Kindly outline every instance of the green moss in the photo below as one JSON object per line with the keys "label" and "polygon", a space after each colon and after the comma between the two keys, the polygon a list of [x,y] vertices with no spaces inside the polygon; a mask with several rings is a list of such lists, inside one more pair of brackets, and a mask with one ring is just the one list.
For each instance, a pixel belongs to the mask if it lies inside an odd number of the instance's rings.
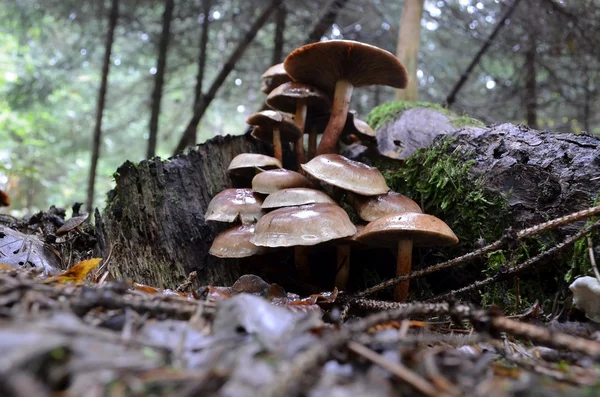
{"label": "green moss", "polygon": [[426,102],[394,101],[375,107],[370,113],[367,118],[367,122],[375,131],[388,122],[394,120],[405,111],[414,108],[428,108],[433,109],[449,117],[452,125],[458,128],[473,126],[482,127],[486,125],[478,120],[472,118],[467,115],[459,116],[446,108],[434,103]]}
{"label": "green moss", "polygon": [[439,111],[447,115],[454,114],[447,109],[437,104],[428,102],[395,101],[393,102],[386,103],[376,107],[370,112],[367,118],[367,122],[372,128],[376,130],[386,123],[394,119],[406,110],[419,107],[424,108],[431,108]]}

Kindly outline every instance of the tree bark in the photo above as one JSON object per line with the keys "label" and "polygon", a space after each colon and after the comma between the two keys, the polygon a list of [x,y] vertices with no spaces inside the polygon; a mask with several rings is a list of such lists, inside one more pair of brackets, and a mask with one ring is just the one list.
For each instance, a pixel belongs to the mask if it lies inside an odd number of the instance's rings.
{"label": "tree bark", "polygon": [[526,74],[525,100],[526,116],[528,126],[532,128],[537,128],[537,95],[536,72],[536,52],[537,42],[535,34],[531,33],[529,40],[530,41],[525,60]]}
{"label": "tree bark", "polygon": [[107,88],[107,83],[110,65],[110,56],[114,39],[114,33],[118,18],[119,12],[119,0],[112,0],[109,21],[109,27],[106,38],[101,80],[96,111],[95,128],[94,126],[92,153],[90,170],[88,184],[86,203],[86,208],[88,212],[92,211],[96,173],[100,152],[102,129],[102,118],[105,104],[105,100]]}
{"label": "tree bark", "polygon": [[418,81],[417,77],[418,57],[420,44],[421,22],[424,5],[424,0],[405,0],[400,21],[400,28],[398,34],[398,41],[396,54],[399,59],[405,66],[408,72],[408,86],[404,89],[400,89],[396,90],[396,100],[414,101],[418,101]]}
{"label": "tree bark", "polygon": [[322,14],[322,18],[314,25],[313,29],[304,44],[308,44],[320,41],[321,39],[330,28],[337,18],[338,14],[345,6],[348,0],[330,0],[330,1]]}
{"label": "tree bark", "polygon": [[159,44],[157,66],[155,77],[155,82],[152,95],[151,114],[149,129],[149,138],[148,143],[147,158],[155,157],[159,120],[165,69],[166,69],[167,55],[170,36],[170,28],[174,6],[174,0],[165,0],[165,5],[162,24],[162,31]]}
{"label": "tree bark", "polygon": [[457,94],[466,82],[472,71],[477,65],[482,57],[487,51],[495,38],[512,14],[521,0],[514,0],[507,11],[498,23],[495,28],[479,51],[478,52],[473,59],[465,72],[461,76],[459,80],[445,100],[445,107],[446,105],[449,109],[455,101]]}
{"label": "tree bark", "polygon": [[282,0],[273,0],[269,6],[263,11],[255,21],[249,31],[239,43],[236,49],[225,63],[202,101],[195,107],[193,116],[183,133],[179,142],[174,152],[176,154],[182,151],[187,147],[187,143],[193,135],[200,121],[206,110],[214,98],[217,92],[225,80],[258,32],[266,22],[273,11],[278,7]]}
{"label": "tree bark", "polygon": [[283,62],[284,35],[286,18],[287,11],[285,7],[285,3],[282,2],[277,9],[274,39],[274,43],[271,62],[271,66]]}
{"label": "tree bark", "polygon": [[102,214],[96,214],[96,226],[100,254],[106,258],[110,252],[112,263],[117,264],[117,275],[152,285],[174,288],[192,271],[198,271],[198,282],[202,285],[214,283],[231,285],[243,272],[240,267],[240,261],[209,256],[208,251],[217,233],[234,225],[219,222],[205,223],[204,217],[209,201],[219,192],[233,185],[227,173],[227,168],[233,157],[244,152],[264,153],[265,145],[249,136],[219,136],[183,154],[178,155],[168,160],[153,158],[134,164],[128,161],[118,168],[116,175],[116,188],[108,193],[109,200]]}

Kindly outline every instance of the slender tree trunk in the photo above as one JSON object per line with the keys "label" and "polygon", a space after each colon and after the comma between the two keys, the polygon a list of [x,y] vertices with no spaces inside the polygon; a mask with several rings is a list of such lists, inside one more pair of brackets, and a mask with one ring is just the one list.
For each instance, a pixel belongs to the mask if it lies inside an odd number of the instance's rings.
{"label": "slender tree trunk", "polygon": [[162,24],[162,31],[160,39],[156,74],[155,77],[155,83],[152,95],[151,114],[149,137],[147,155],[148,158],[155,157],[159,119],[165,70],[166,68],[167,54],[170,35],[170,28],[174,5],[174,0],[165,0],[165,5]]}
{"label": "slender tree trunk", "polygon": [[330,1],[324,10],[322,14],[322,18],[315,24],[305,43],[308,44],[320,41],[321,39],[330,28],[337,18],[338,14],[345,6],[348,0],[330,0]]}
{"label": "slender tree trunk", "polygon": [[530,128],[537,128],[537,96],[536,73],[536,52],[537,40],[535,34],[531,33],[529,47],[527,51],[525,63],[526,71],[525,103],[527,123]]}
{"label": "slender tree trunk", "polygon": [[213,82],[209,90],[199,105],[195,107],[193,116],[182,135],[180,140],[174,152],[176,154],[182,151],[187,146],[186,142],[189,142],[189,137],[193,135],[200,121],[206,110],[214,98],[218,90],[243,54],[260,29],[266,22],[273,11],[278,7],[282,0],[273,0],[269,6],[261,13],[242,40],[239,42],[237,47],[226,62]]}
{"label": "slender tree trunk", "polygon": [[471,62],[467,69],[463,74],[446,99],[445,104],[448,108],[454,103],[456,96],[468,78],[475,67],[479,62],[481,58],[489,48],[493,41],[508,19],[512,14],[521,0],[514,0],[507,11],[498,23],[495,28]]}
{"label": "slender tree trunk", "polygon": [[93,141],[92,154],[87,193],[86,204],[87,211],[91,212],[94,199],[94,190],[96,173],[98,160],[99,161],[102,130],[102,118],[104,109],[110,63],[110,56],[114,39],[114,33],[117,22],[119,11],[119,0],[112,0],[109,21],[109,27],[106,38],[105,45],[105,51],[102,70],[102,74],[98,97],[95,125],[93,135]]}
{"label": "slender tree trunk", "polygon": [[277,9],[275,30],[273,51],[272,53],[271,66],[283,62],[284,35],[286,18],[286,12],[285,3],[282,2]]}
{"label": "slender tree trunk", "polygon": [[592,91],[590,84],[590,71],[587,65],[584,67],[585,85],[585,91],[583,113],[583,122],[584,130],[588,133],[592,133],[590,121],[591,115]]}
{"label": "slender tree trunk", "polygon": [[400,89],[396,90],[396,99],[408,101],[418,101],[418,81],[417,76],[418,60],[418,56],[420,44],[421,22],[424,5],[424,0],[405,0],[400,21],[400,26],[398,34],[398,41],[396,54],[400,61],[404,64],[408,71],[408,86],[404,89]]}

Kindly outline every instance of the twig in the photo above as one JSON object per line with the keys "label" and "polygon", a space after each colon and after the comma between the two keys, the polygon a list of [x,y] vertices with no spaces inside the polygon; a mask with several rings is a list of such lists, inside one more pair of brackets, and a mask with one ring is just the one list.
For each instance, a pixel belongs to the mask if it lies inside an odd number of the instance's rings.
{"label": "twig", "polygon": [[462,264],[502,248],[509,243],[528,238],[559,227],[568,224],[600,214],[600,206],[596,206],[542,223],[529,228],[524,229],[515,234],[511,229],[507,230],[502,238],[486,246],[467,254],[429,267],[418,271],[414,271],[409,274],[388,280],[374,286],[355,295],[358,298],[368,296],[407,280],[424,276],[435,272]]}
{"label": "twig", "polygon": [[597,280],[600,282],[600,275],[595,258],[593,243],[591,238],[588,234],[587,239],[589,256],[593,271]]}
{"label": "twig", "polygon": [[457,294],[472,291],[491,284],[508,279],[509,278],[532,267],[542,260],[555,254],[571,246],[578,240],[584,237],[596,229],[600,228],[600,221],[597,221],[581,230],[573,236],[566,239],[554,247],[547,250],[512,268],[506,272],[497,274],[484,280],[478,281],[472,284],[454,291],[434,297],[427,301],[432,301],[445,300]]}
{"label": "twig", "polygon": [[422,377],[400,363],[392,362],[374,351],[363,345],[353,341],[349,341],[347,345],[348,349],[364,357],[388,371],[406,383],[419,392],[430,397],[444,397],[451,395],[443,392],[427,381]]}

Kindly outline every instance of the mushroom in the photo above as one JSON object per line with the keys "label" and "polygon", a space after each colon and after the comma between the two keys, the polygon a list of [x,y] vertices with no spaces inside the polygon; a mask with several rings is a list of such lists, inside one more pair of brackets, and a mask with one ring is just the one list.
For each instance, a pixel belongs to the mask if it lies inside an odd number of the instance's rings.
{"label": "mushroom", "polygon": [[56,236],[61,236],[65,235],[73,230],[76,230],[81,233],[86,234],[81,228],[81,225],[89,218],[89,213],[84,213],[80,215],[72,217],[68,220],[60,227],[56,231]]}
{"label": "mushroom", "polygon": [[264,213],[261,207],[263,200],[254,192],[250,189],[235,189],[233,188],[224,190],[216,195],[211,201],[208,206],[205,216],[206,221],[234,222],[239,218],[243,224],[252,223],[259,219]]}
{"label": "mushroom", "polygon": [[[317,88],[307,84],[292,82],[287,82],[274,89],[268,96],[266,100],[266,104],[273,109],[284,112],[294,114],[296,125],[304,135],[306,117],[309,110],[311,114],[316,113],[330,113],[331,102],[328,96],[323,92]],[[303,135],[295,142],[295,149],[298,169],[300,168],[300,164],[304,163],[304,152]]]}
{"label": "mushroom", "polygon": [[268,68],[261,76],[262,80],[261,91],[266,94],[268,94],[274,89],[280,85],[285,83],[291,81],[291,79],[284,69],[283,63],[279,63]]}
{"label": "mushroom", "polygon": [[284,207],[297,206],[309,204],[324,203],[336,204],[334,200],[325,193],[318,190],[307,188],[287,188],[272,193],[266,197],[262,205],[262,209],[271,209]]}
{"label": "mushroom", "polygon": [[[412,250],[413,246],[439,246],[456,244],[459,240],[449,227],[440,219],[430,215],[420,213],[406,212],[407,213],[387,215],[369,223],[363,230],[357,238],[359,241],[376,245],[386,245],[392,243],[397,245],[397,263],[396,276],[408,275],[411,270]],[[396,301],[400,302],[405,301],[408,296],[409,279],[396,285],[394,296]]]}
{"label": "mushroom", "polygon": [[262,172],[256,175],[252,180],[252,187],[253,191],[263,194],[270,194],[282,189],[297,187],[304,187],[315,188],[314,184],[304,176],[297,172],[284,169],[275,169]]}
{"label": "mushroom", "polygon": [[245,121],[249,124],[254,126],[252,136],[263,141],[272,142],[274,147],[274,157],[281,162],[282,160],[282,142],[295,142],[302,134],[294,122],[290,117],[278,112],[270,110],[265,110],[252,115]]}
{"label": "mushroom", "polygon": [[422,211],[418,204],[408,197],[394,191],[390,191],[385,194],[374,196],[363,196],[355,194],[347,194],[346,201],[350,203],[356,211],[359,217],[364,221],[371,222],[387,215],[409,212],[422,213]]}
{"label": "mushroom", "polygon": [[374,130],[364,121],[357,118],[355,111],[349,111],[347,117],[345,125],[341,135],[348,137],[357,136],[361,142],[370,144],[376,142],[376,134]]}
{"label": "mushroom", "polygon": [[251,153],[242,153],[233,158],[228,167],[228,173],[233,177],[238,177],[243,179],[250,180],[257,174],[264,170],[282,168],[281,161],[277,160],[276,158],[261,154]]}
{"label": "mushroom", "polygon": [[302,280],[306,281],[310,279],[310,272],[306,252],[302,247],[315,245],[324,242],[349,236],[356,234],[356,229],[343,209],[335,204],[320,203],[291,207],[280,208],[266,214],[257,222],[254,236],[251,241],[254,245],[269,247],[295,247],[295,258],[297,270]]}
{"label": "mushroom", "polygon": [[222,232],[216,236],[209,251],[209,254],[222,258],[242,258],[266,253],[270,250],[265,247],[256,246],[250,242],[251,238],[254,236],[255,224],[246,225],[242,224]]}
{"label": "mushroom", "polygon": [[386,85],[398,88],[405,88],[408,81],[407,70],[397,58],[388,51],[366,44],[353,41],[341,40],[330,40],[311,44],[300,47],[290,53],[284,61],[285,70],[293,80],[313,85],[322,89],[328,94],[333,93],[333,104],[331,116],[317,151],[317,155],[330,153],[334,152],[345,123],[354,86]]}
{"label": "mushroom", "polygon": [[303,170],[313,177],[328,184],[353,192],[366,196],[385,194],[390,190],[385,181],[384,177],[378,169],[356,161],[350,160],[338,154],[324,154],[316,157],[307,163],[302,165]]}
{"label": "mushroom", "polygon": [[334,286],[338,288],[338,290],[346,290],[347,286],[347,281],[349,277],[351,254],[351,250],[353,246],[358,247],[365,246],[365,244],[357,240],[357,238],[365,227],[364,225],[355,225],[357,232],[353,235],[337,241],[336,242],[337,262]]}

